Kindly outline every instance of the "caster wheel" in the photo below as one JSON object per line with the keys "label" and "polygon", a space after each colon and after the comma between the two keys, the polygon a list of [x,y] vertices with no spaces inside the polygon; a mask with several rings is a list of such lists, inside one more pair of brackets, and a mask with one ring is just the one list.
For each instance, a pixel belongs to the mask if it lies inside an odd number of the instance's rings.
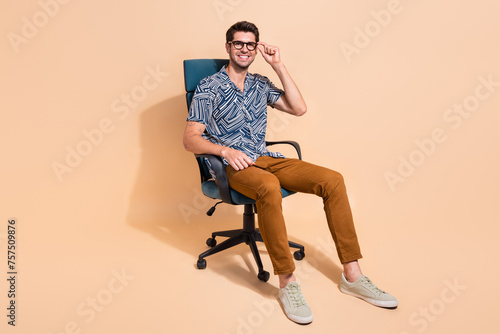
{"label": "caster wheel", "polygon": [[215,245],[216,247],[217,241],[214,239],[216,238],[208,238],[206,241],[207,246],[211,247],[212,249]]}
{"label": "caster wheel", "polygon": [[305,256],[305,255],[304,251],[297,250],[299,251],[294,252],[294,258],[298,261],[302,260]]}
{"label": "caster wheel", "polygon": [[267,282],[269,280],[270,276],[269,272],[265,271],[263,271],[259,273],[257,277],[258,277],[258,279],[264,282]]}
{"label": "caster wheel", "polygon": [[198,260],[197,263],[197,268],[200,269],[205,269],[207,264],[206,265],[206,260],[204,259],[200,260]]}

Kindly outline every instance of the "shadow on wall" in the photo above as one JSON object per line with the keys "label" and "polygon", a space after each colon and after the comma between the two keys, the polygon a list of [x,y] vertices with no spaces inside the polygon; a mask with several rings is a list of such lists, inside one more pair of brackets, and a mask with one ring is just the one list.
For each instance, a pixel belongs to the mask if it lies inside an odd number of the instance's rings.
{"label": "shadow on wall", "polygon": [[[193,154],[184,150],[182,140],[187,114],[185,96],[179,95],[155,105],[141,113],[140,130],[141,163],[130,200],[129,211],[127,217],[128,224],[162,242],[192,256],[192,263],[186,263],[194,269],[198,254],[206,250],[205,241],[213,231],[241,228],[242,215],[235,207],[228,205],[220,205],[212,217],[208,217],[205,213],[216,201],[205,197],[201,191],[198,167]],[[256,279],[257,273],[255,264],[250,251],[246,245],[242,244],[229,250],[207,258],[208,266],[228,279],[248,287],[266,296],[272,296],[275,292],[273,287],[269,284],[264,288],[261,282]],[[321,266],[309,263],[334,281],[338,281],[339,269],[331,260]],[[296,241],[303,244],[312,256],[315,245],[305,243],[292,237]],[[267,257],[264,245],[260,246],[261,256]],[[235,260],[235,255],[244,258]],[[272,268],[265,269],[272,273]]]}
{"label": "shadow on wall", "polygon": [[[215,224],[207,222],[204,214],[215,201],[203,198],[200,188],[199,177],[195,159],[192,154],[184,150],[182,143],[182,137],[185,127],[187,114],[185,97],[181,95],[164,101],[141,113],[140,130],[141,163],[130,200],[129,210],[127,220],[129,225],[148,233],[157,239],[190,254],[196,254],[203,250],[205,231],[210,231]],[[195,228],[196,234],[192,233]]]}
{"label": "shadow on wall", "polygon": [[[187,117],[187,109],[184,95],[179,95],[155,105],[141,113],[140,130],[141,163],[132,193],[127,216],[127,224],[166,244],[192,256],[192,262],[184,264],[192,267],[194,272],[198,255],[207,249],[205,242],[213,231],[240,228],[242,217],[232,206],[219,206],[212,217],[207,217],[206,212],[216,201],[205,197],[201,192],[199,171],[193,154],[184,150],[182,139]],[[247,246],[244,244],[229,251],[216,254],[217,259],[207,259],[208,266],[228,279],[266,295],[272,295],[274,289],[269,283],[265,289],[256,278],[256,267],[253,262],[252,255]],[[243,260],[234,257],[241,256]]]}

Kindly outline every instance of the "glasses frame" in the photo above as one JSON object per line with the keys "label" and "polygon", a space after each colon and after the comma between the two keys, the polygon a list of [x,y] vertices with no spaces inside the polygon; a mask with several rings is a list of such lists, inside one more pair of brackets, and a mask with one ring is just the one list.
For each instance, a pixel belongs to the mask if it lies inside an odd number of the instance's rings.
{"label": "glasses frame", "polygon": [[[242,50],[246,45],[247,50],[250,51],[254,51],[257,49],[258,43],[256,42],[252,42],[234,41],[229,41],[228,44],[233,44],[234,48],[237,50]],[[236,47],[235,42],[239,43],[243,43],[242,44],[241,48]],[[251,49],[250,50],[249,45],[254,45],[253,49]]]}

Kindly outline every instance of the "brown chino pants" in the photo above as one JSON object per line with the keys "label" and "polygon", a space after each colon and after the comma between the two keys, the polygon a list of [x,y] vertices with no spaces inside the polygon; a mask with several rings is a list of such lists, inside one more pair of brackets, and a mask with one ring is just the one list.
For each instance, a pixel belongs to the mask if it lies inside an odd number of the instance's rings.
{"label": "brown chino pants", "polygon": [[275,275],[286,275],[294,272],[295,266],[288,244],[288,240],[285,223],[282,212],[282,202],[281,187],[291,191],[315,194],[323,198],[325,213],[341,264],[362,258],[356,234],[351,211],[342,175],[335,171],[296,159],[287,158],[287,159],[263,156],[258,158],[253,166],[237,171],[230,166],[225,167],[231,188],[256,201],[259,229],[273,265]]}

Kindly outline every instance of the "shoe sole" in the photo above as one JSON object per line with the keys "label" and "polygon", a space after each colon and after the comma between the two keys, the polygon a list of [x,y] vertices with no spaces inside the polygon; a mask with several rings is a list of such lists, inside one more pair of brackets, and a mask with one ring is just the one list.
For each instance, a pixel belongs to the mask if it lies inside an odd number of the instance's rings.
{"label": "shoe sole", "polygon": [[356,293],[346,289],[342,287],[340,287],[341,292],[361,299],[375,306],[381,307],[384,308],[396,308],[398,305],[398,301],[382,301],[373,299]]}
{"label": "shoe sole", "polygon": [[289,314],[285,309],[285,313],[288,318],[289,319],[294,322],[299,324],[304,325],[310,324],[313,320],[313,315],[310,315],[312,316],[306,318],[294,316],[293,314]]}

